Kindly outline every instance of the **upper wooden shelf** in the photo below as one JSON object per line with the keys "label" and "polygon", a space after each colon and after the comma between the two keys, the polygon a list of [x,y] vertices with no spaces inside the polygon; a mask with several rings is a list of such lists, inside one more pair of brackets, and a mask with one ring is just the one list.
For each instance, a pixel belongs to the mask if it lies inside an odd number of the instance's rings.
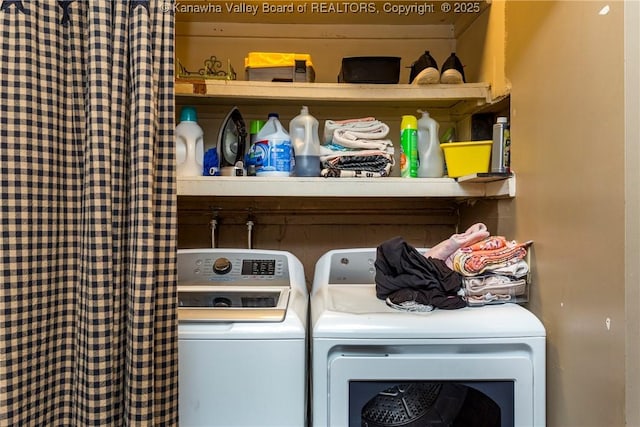
{"label": "upper wooden shelf", "polygon": [[409,178],[392,177],[380,178],[308,178],[286,177],[239,177],[218,176],[210,177],[177,178],[178,196],[230,196],[239,197],[243,196],[256,197],[347,197],[351,198],[372,197],[417,197],[462,199],[485,198],[506,198],[515,196],[516,186],[515,176],[505,179],[487,182],[459,182],[450,178]]}
{"label": "upper wooden shelf", "polygon": [[196,104],[209,103],[213,97],[216,103],[236,104],[240,99],[243,105],[260,105],[266,102],[273,103],[298,105],[302,103],[310,105],[331,105],[337,102],[360,104],[364,102],[381,106],[396,106],[446,109],[453,115],[467,114],[491,102],[490,88],[488,83],[440,84],[420,86],[407,84],[357,84],[335,83],[304,83],[210,80],[187,80],[177,79],[174,93],[179,97],[189,97],[188,102]]}

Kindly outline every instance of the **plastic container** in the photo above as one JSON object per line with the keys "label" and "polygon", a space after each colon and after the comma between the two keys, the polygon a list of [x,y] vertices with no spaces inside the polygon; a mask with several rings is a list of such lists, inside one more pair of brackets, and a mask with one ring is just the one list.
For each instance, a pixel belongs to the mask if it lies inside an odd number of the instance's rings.
{"label": "plastic container", "polygon": [[295,163],[294,170],[294,175],[300,177],[313,177],[320,176],[320,161],[319,157],[320,145],[318,131],[318,120],[309,114],[308,106],[303,106],[299,115],[290,120],[289,131],[294,152]]}
{"label": "plastic container", "polygon": [[197,122],[197,115],[196,111],[193,107],[185,106],[181,111],[180,122],[177,126],[175,131],[176,145],[177,173],[177,177],[199,176],[203,176],[203,162],[204,154],[203,131]]}
{"label": "plastic container", "polygon": [[396,84],[399,82],[401,63],[401,57],[375,56],[367,56],[363,57],[347,57],[342,59],[342,63],[338,79],[338,83],[384,84]]}
{"label": "plastic container", "polygon": [[265,120],[252,120],[250,123],[250,140],[249,149],[247,152],[245,162],[248,176],[256,176],[256,163],[254,146],[257,139],[257,135],[263,127],[265,123]]}
{"label": "plastic container", "polygon": [[220,175],[219,160],[218,152],[216,148],[211,148],[204,153],[203,164],[203,169],[202,176],[216,176]]}
{"label": "plastic container", "polygon": [[493,143],[491,155],[491,173],[510,173],[510,130],[507,117],[498,117],[496,122],[493,126]]}
{"label": "plastic container", "polygon": [[440,146],[443,150],[449,177],[455,178],[476,173],[485,173],[489,171],[492,142],[491,140],[478,141],[456,142],[440,144]]}
{"label": "plastic container", "polygon": [[279,115],[276,113],[269,113],[267,121],[257,135],[255,143],[253,147],[253,153],[256,163],[256,176],[290,176],[292,171],[293,161],[293,152],[290,137],[279,121]]}
{"label": "plastic container", "polygon": [[418,110],[422,115],[418,122],[418,131],[417,135],[418,141],[418,156],[419,160],[418,173],[418,177],[441,178],[444,174],[444,158],[442,150],[440,146],[439,137],[439,125],[437,121],[430,117],[429,112]]}
{"label": "plastic container", "polygon": [[401,122],[400,153],[400,172],[402,177],[413,178],[418,176],[418,158],[417,135],[417,120],[415,116],[411,115],[404,115]]}
{"label": "plastic container", "polygon": [[315,82],[315,73],[311,59],[309,54],[271,52],[249,52],[245,60],[245,68],[246,80],[257,81]]}

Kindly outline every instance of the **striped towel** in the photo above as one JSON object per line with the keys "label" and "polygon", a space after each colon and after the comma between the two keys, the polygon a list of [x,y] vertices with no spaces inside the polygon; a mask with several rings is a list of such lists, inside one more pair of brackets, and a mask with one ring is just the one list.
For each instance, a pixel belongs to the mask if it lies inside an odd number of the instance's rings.
{"label": "striped towel", "polygon": [[505,267],[520,261],[526,256],[528,246],[533,242],[518,243],[515,241],[507,241],[503,236],[491,236],[473,245],[458,249],[453,256],[453,269],[465,276],[474,276],[498,268]]}

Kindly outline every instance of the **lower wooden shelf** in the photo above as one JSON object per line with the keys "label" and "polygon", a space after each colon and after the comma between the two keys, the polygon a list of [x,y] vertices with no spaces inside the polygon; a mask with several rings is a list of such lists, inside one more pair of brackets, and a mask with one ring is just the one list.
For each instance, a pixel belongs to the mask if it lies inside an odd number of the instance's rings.
{"label": "lower wooden shelf", "polygon": [[515,176],[500,180],[488,182],[459,182],[451,178],[401,178],[397,177],[377,178],[309,178],[287,177],[232,177],[226,176],[206,177],[177,178],[177,196],[209,196],[276,197],[415,197],[464,199],[481,198],[506,198],[515,197],[516,189]]}

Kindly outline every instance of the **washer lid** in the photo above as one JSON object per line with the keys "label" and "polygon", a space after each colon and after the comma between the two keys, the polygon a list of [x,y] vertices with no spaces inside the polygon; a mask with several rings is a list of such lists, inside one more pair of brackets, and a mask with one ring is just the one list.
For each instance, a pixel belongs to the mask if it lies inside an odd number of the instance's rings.
{"label": "washer lid", "polygon": [[513,303],[448,310],[437,309],[433,311],[420,313],[401,311],[390,307],[376,297],[375,285],[330,285],[322,289],[312,297],[313,338],[338,338],[363,339],[367,338],[418,339],[445,339],[466,338],[470,339],[508,337],[545,337],[544,327],[535,315],[519,305]]}

